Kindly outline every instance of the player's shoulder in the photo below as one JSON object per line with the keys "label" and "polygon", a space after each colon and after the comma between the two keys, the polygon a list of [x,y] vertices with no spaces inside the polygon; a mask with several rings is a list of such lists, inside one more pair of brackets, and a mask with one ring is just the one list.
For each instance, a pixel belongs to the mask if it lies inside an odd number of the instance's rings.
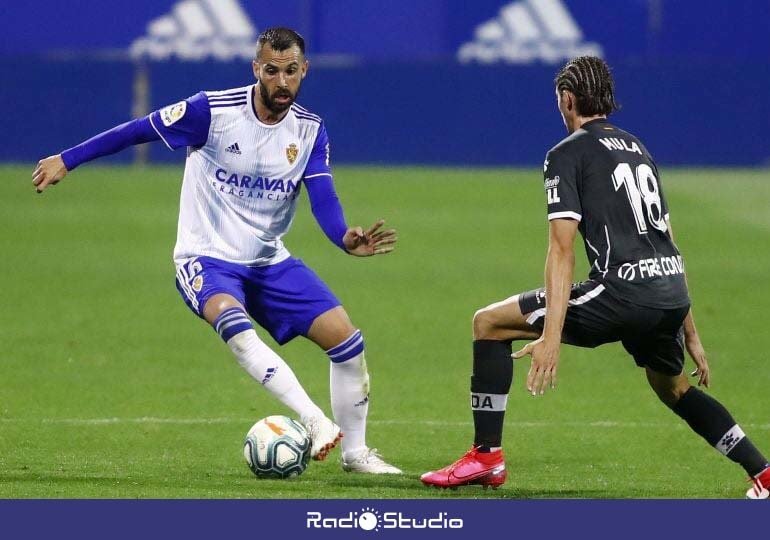
{"label": "player's shoulder", "polygon": [[321,117],[295,102],[291,106],[291,111],[300,123],[311,123],[316,124],[320,126],[323,122],[323,120]]}
{"label": "player's shoulder", "polygon": [[633,133],[626,130],[613,125],[612,127],[616,128],[621,135],[621,137],[625,139],[636,143],[640,148],[644,155],[648,156],[652,159],[649,151],[640,138]]}
{"label": "player's shoulder", "polygon": [[203,91],[199,94],[205,96],[212,113],[217,112],[224,112],[224,111],[242,107],[247,105],[249,101],[250,95],[253,85],[223,90],[207,91]]}
{"label": "player's shoulder", "polygon": [[577,130],[563,139],[548,151],[547,156],[549,160],[557,157],[566,158],[576,158],[585,151],[590,144],[592,137],[587,131],[581,128]]}

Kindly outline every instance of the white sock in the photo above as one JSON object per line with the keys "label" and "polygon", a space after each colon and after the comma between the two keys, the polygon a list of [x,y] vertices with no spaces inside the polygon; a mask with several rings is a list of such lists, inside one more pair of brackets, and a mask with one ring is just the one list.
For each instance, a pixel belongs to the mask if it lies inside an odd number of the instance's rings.
{"label": "white sock", "polygon": [[288,365],[272,350],[261,340],[253,328],[241,332],[230,338],[227,343],[241,366],[257,381],[261,383],[267,390],[298,415],[301,420],[311,417],[325,416],[323,412],[309,397]]}
{"label": "white sock", "polygon": [[332,409],[336,423],[340,426],[344,436],[341,443],[344,457],[352,456],[366,447],[366,420],[368,412],[369,398],[369,379],[363,347],[363,339],[359,331],[336,347],[327,351],[332,361],[330,365],[330,384]]}

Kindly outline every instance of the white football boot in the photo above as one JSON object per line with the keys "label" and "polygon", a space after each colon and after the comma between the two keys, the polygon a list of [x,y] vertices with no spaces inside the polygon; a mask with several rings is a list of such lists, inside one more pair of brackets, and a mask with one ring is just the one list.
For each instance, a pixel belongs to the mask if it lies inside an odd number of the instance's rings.
{"label": "white football boot", "polygon": [[330,451],[335,448],[343,435],[340,430],[340,427],[325,416],[304,418],[303,423],[312,442],[311,449],[311,456],[313,460],[321,461],[325,459]]}
{"label": "white football boot", "polygon": [[343,469],[347,472],[352,472],[372,474],[402,474],[401,470],[394,466],[389,464],[382,459],[377,449],[364,448],[353,455],[347,456],[343,455],[341,464]]}

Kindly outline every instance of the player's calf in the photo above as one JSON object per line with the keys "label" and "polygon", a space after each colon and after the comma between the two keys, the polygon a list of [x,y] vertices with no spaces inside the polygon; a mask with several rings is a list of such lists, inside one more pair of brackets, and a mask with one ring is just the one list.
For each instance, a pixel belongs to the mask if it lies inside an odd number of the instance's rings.
{"label": "player's calf", "polygon": [[257,381],[266,389],[301,418],[324,417],[324,413],[309,397],[288,365],[258,337],[248,316],[242,307],[231,307],[223,311],[213,319],[212,326],[231,350],[239,364]]}
{"label": "player's calf", "polygon": [[366,448],[365,436],[369,402],[369,377],[364,352],[365,347],[363,335],[360,330],[356,330],[342,342],[326,351],[330,361],[330,393],[333,415],[345,434],[342,444],[343,455],[354,453]]}
{"label": "player's calf", "polygon": [[476,484],[486,486],[498,487],[506,481],[505,463],[501,446],[504,416],[509,392],[513,377],[513,361],[511,357],[512,346],[510,341],[476,339],[473,343],[473,373],[471,379],[471,406],[474,422],[474,443],[471,449],[455,462],[441,469],[423,474],[420,479],[424,484],[439,487],[454,488],[459,486]]}
{"label": "player's calf", "polygon": [[510,341],[476,340],[473,343],[473,371],[471,379],[471,407],[475,426],[474,445],[484,450],[500,448],[502,443],[502,434],[504,417],[510,388],[513,378],[513,361],[511,357],[512,346]]}
{"label": "player's calf", "polygon": [[369,376],[365,356],[365,345],[363,336],[360,330],[355,330],[349,336],[333,347],[326,350],[330,363],[330,389],[333,414],[345,435],[342,441],[342,466],[345,471],[375,474],[400,474],[401,470],[385,462],[377,452],[366,445],[366,423],[369,405]]}
{"label": "player's calf", "polygon": [[[691,428],[717,450],[729,459],[741,465],[752,480],[762,477],[759,485],[766,490],[770,485],[770,473],[766,472],[770,466],[767,459],[754,445],[724,406],[715,399],[694,387],[690,386],[677,402],[671,407],[674,412],[688,423]],[[757,492],[762,495],[761,489]],[[766,485],[761,483],[766,480]]]}

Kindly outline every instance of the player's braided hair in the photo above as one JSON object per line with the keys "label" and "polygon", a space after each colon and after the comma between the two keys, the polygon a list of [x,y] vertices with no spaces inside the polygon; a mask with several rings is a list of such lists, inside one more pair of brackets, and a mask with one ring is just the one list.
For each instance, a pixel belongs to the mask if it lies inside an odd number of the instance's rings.
{"label": "player's braided hair", "polygon": [[276,51],[283,51],[295,45],[297,45],[302,53],[305,54],[305,43],[304,39],[300,34],[293,30],[285,27],[273,27],[263,31],[258,38],[256,49],[257,58],[262,47],[266,43],[270,44],[271,48]]}
{"label": "player's braided hair", "polygon": [[558,91],[567,90],[573,93],[577,100],[577,112],[582,116],[609,115],[620,108],[614,97],[614,82],[609,67],[605,61],[595,56],[582,56],[569,61],[557,74],[554,83]]}

